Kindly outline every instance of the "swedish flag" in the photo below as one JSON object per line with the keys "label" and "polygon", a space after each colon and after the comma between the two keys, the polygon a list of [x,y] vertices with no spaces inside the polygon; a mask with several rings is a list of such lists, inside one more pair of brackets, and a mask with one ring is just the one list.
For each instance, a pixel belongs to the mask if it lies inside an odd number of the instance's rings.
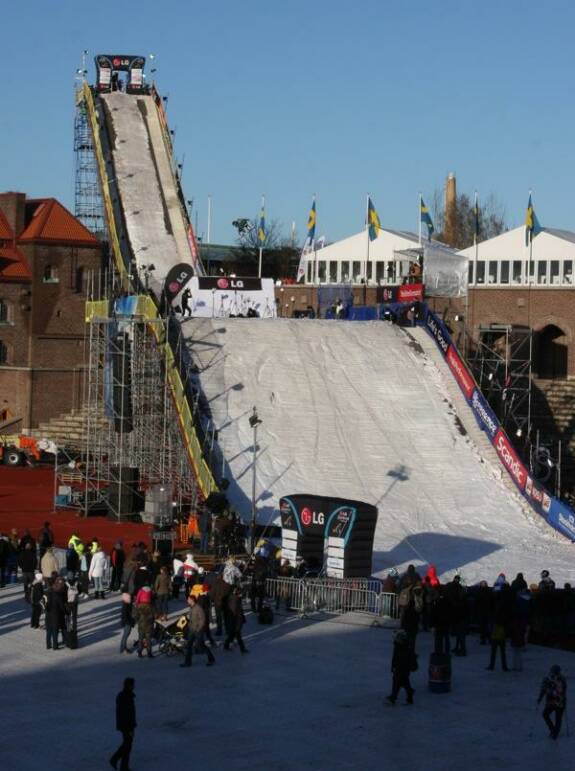
{"label": "swedish flag", "polygon": [[533,238],[541,232],[542,228],[535,213],[532,201],[531,193],[529,197],[525,223],[526,231],[525,235],[526,245],[529,245]]}
{"label": "swedish flag", "polygon": [[432,220],[428,210],[422,198],[420,198],[420,221],[427,226],[428,234],[428,239],[431,240],[432,235],[434,232],[434,228]]}
{"label": "swedish flag", "polygon": [[379,234],[379,230],[381,229],[381,225],[379,217],[371,200],[371,198],[368,198],[368,204],[367,221],[369,234],[369,238],[371,241],[377,238]]}
{"label": "swedish flag", "polygon": [[266,239],[265,216],[265,209],[263,204],[260,212],[260,216],[258,228],[258,240],[261,247],[263,247]]}
{"label": "swedish flag", "polygon": [[306,244],[312,245],[315,237],[316,219],[316,203],[314,198],[309,214],[307,224],[307,229]]}

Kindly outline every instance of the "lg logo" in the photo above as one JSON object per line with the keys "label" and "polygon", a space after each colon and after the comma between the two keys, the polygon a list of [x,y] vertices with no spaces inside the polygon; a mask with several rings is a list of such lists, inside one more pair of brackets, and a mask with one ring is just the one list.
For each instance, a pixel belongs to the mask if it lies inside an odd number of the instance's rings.
{"label": "lg logo", "polygon": [[301,520],[303,525],[307,527],[313,524],[324,525],[324,516],[323,512],[313,512],[308,508],[306,507],[301,510]]}

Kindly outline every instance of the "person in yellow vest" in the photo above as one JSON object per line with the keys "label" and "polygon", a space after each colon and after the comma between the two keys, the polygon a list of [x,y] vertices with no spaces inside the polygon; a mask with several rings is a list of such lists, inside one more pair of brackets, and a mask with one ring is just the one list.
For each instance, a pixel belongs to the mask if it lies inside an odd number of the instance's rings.
{"label": "person in yellow vest", "polygon": [[93,555],[97,552],[100,547],[100,545],[97,538],[95,537],[94,537],[91,542],[89,549],[91,554]]}
{"label": "person in yellow vest", "polygon": [[75,533],[73,533],[70,538],[68,544],[68,549],[74,549],[77,553],[78,551],[78,545],[82,543],[81,538]]}

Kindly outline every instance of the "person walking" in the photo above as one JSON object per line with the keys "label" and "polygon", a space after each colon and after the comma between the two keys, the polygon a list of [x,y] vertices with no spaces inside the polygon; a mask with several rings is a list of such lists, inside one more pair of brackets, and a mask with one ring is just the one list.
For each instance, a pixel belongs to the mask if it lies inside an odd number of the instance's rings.
{"label": "person walking", "polygon": [[124,679],[123,689],[117,694],[116,701],[116,728],[122,735],[122,743],[115,753],[109,758],[109,763],[114,769],[118,769],[118,761],[121,761],[120,771],[129,771],[129,761],[133,743],[135,729],[137,725],[136,719],[135,696],[134,690],[135,682],[134,678],[129,677]]}
{"label": "person walking", "polygon": [[46,649],[59,650],[58,639],[58,635],[61,631],[64,645],[66,641],[65,616],[65,605],[67,593],[64,581],[58,577],[48,589],[46,593]]}
{"label": "person walking", "polygon": [[147,648],[147,657],[153,658],[152,647],[152,636],[154,624],[154,613],[152,605],[152,591],[149,585],[141,588],[136,596],[136,619],[138,627],[138,657],[143,658],[143,649]]}
{"label": "person walking", "polygon": [[24,587],[24,597],[26,602],[30,602],[30,593],[36,570],[36,565],[37,563],[35,550],[30,541],[26,541],[24,548],[19,551],[18,558],[18,564],[22,572]]}
{"label": "person walking", "polygon": [[391,667],[392,675],[392,693],[385,699],[391,704],[395,704],[401,687],[406,691],[407,697],[407,704],[413,704],[413,698],[414,690],[410,682],[410,672],[417,670],[417,659],[415,653],[410,647],[407,633],[403,630],[399,630],[395,635]]}
{"label": "person walking", "polygon": [[120,654],[124,653],[128,654],[132,653],[127,644],[130,633],[135,625],[133,613],[133,604],[131,595],[127,592],[124,592],[121,597],[122,601],[121,610],[121,615],[122,637],[120,643]]}
{"label": "person walking", "polygon": [[171,588],[171,580],[168,567],[164,564],[155,578],[154,585],[154,592],[156,596],[156,612],[158,620],[168,620],[168,605]]}
{"label": "person walking", "polygon": [[121,582],[124,564],[125,562],[125,554],[122,541],[118,541],[114,546],[111,553],[111,562],[112,568],[111,585],[110,587],[111,591],[119,591],[121,586]]}
{"label": "person walking", "polygon": [[[563,716],[566,706],[566,697],[567,687],[565,678],[561,673],[561,667],[558,665],[553,665],[550,669],[549,675],[545,677],[542,683],[537,703],[538,705],[545,696],[545,707],[542,714],[543,718],[549,729],[551,738],[555,740],[558,738],[561,728]],[[551,714],[555,714],[555,723],[551,719]]]}
{"label": "person walking", "polygon": [[206,617],[204,611],[197,601],[196,596],[190,595],[187,601],[189,608],[188,617],[189,621],[187,629],[187,644],[184,662],[179,666],[184,667],[191,667],[192,663],[192,654],[195,646],[199,652],[206,652],[208,659],[207,666],[215,665],[215,658],[212,652],[205,644],[204,633],[206,622]]}
{"label": "person walking", "polygon": [[242,593],[240,587],[235,587],[228,599],[227,605],[225,609],[225,623],[227,635],[223,648],[229,652],[231,643],[236,640],[242,654],[250,652],[246,648],[241,635],[241,630],[245,620],[242,604]]}

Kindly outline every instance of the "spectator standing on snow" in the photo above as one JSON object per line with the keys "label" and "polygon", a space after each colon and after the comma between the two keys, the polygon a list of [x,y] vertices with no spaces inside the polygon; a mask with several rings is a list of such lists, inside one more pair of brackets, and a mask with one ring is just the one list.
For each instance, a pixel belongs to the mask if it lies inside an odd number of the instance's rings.
{"label": "spectator standing on snow", "polygon": [[105,599],[104,592],[104,577],[107,566],[107,557],[98,544],[95,551],[93,554],[89,570],[89,579],[94,581],[95,599]]}
{"label": "spectator standing on snow", "polygon": [[77,547],[76,550],[79,556],[79,577],[78,586],[80,593],[80,598],[87,598],[89,591],[89,567],[88,558],[86,553],[84,544],[80,543]]}
{"label": "spectator standing on snow", "polygon": [[53,547],[55,542],[54,535],[49,522],[45,522],[43,527],[40,532],[38,540],[39,546],[39,555],[40,561],[49,547]]}
{"label": "spectator standing on snow", "polygon": [[216,636],[221,636],[225,613],[229,596],[232,590],[232,586],[225,582],[222,575],[217,575],[211,589],[211,597],[214,605],[216,620]]}
{"label": "spectator standing on snow", "polygon": [[467,598],[467,594],[465,589],[461,584],[461,579],[459,575],[456,575],[453,580],[446,588],[449,598],[451,610],[451,615],[452,631],[455,637],[455,646],[452,652],[457,656],[466,656],[466,636],[468,619]]}
{"label": "spectator standing on snow", "polygon": [[229,652],[231,643],[236,640],[242,654],[248,653],[243,641],[241,634],[242,627],[245,621],[245,617],[243,612],[241,588],[236,586],[229,597],[225,613],[225,623],[227,635],[223,648]]}
{"label": "spectator standing on snow", "polygon": [[135,624],[133,613],[133,604],[131,595],[127,592],[124,592],[121,597],[122,601],[121,610],[121,619],[122,635],[120,643],[120,653],[126,653],[128,654],[132,652],[128,647],[128,638]]}
{"label": "spectator standing on snow", "polygon": [[480,639],[480,644],[485,645],[490,641],[492,606],[492,592],[486,580],[481,580],[476,594],[475,603],[476,614],[479,627]]}
{"label": "spectator standing on snow", "polygon": [[31,628],[38,629],[40,626],[40,621],[42,610],[42,605],[44,594],[44,586],[42,573],[38,572],[35,575],[30,594],[31,610]]}
{"label": "spectator standing on snow", "polygon": [[451,609],[449,599],[444,588],[439,591],[435,601],[431,607],[430,621],[431,625],[434,630],[434,652],[437,654],[450,654],[450,639]]}
{"label": "spectator standing on snow", "polygon": [[65,613],[66,591],[65,585],[63,579],[57,577],[51,587],[50,585],[46,592],[46,648],[57,650],[59,647],[58,642],[59,632],[62,633],[63,642],[66,643],[65,620]]}
{"label": "spectator standing on snow", "polygon": [[59,574],[59,565],[52,547],[50,545],[46,550],[40,561],[41,572],[46,580],[50,579],[53,573]]}
{"label": "spectator standing on snow", "polygon": [[122,733],[122,743],[118,749],[111,757],[109,761],[114,770],[118,768],[117,763],[121,760],[120,771],[129,771],[129,761],[132,748],[135,729],[137,727],[134,690],[135,682],[134,678],[127,677],[124,681],[123,690],[116,696],[116,729]]}
{"label": "spectator standing on snow", "polygon": [[547,591],[551,591],[555,589],[555,582],[551,578],[548,570],[543,570],[541,573],[541,579],[539,583],[539,591],[542,592]]}
{"label": "spectator standing on snow", "polygon": [[491,633],[491,651],[490,662],[487,670],[494,671],[497,651],[499,649],[501,657],[502,671],[508,671],[506,656],[506,632],[505,625],[508,619],[506,599],[502,591],[495,601],[493,620],[493,625]]}
{"label": "spectator standing on snow", "polygon": [[0,588],[5,586],[6,582],[6,567],[8,556],[9,546],[9,542],[7,538],[4,533],[0,532]]}
{"label": "spectator standing on snow", "polygon": [[[542,715],[550,731],[550,737],[554,740],[558,738],[561,728],[562,720],[566,705],[566,696],[567,688],[566,681],[561,673],[561,669],[559,665],[553,665],[550,670],[549,675],[543,679],[537,703],[539,704],[545,696],[545,707]],[[555,714],[555,723],[551,719],[551,714]]]}
{"label": "spectator standing on snow", "polygon": [[110,587],[111,591],[120,591],[123,569],[125,561],[125,554],[122,541],[117,541],[114,546],[111,553],[111,564],[112,568],[111,585]]}
{"label": "spectator standing on snow", "polygon": [[36,565],[37,563],[35,550],[30,541],[26,541],[24,548],[18,553],[18,563],[21,570],[24,586],[24,597],[26,602],[30,602],[30,592],[36,570]]}
{"label": "spectator standing on snow", "polygon": [[138,627],[138,657],[142,659],[144,647],[147,649],[147,657],[153,658],[152,647],[152,638],[154,623],[154,613],[152,605],[152,590],[148,585],[140,589],[136,597],[136,610],[135,615]]}
{"label": "spectator standing on snow", "polygon": [[168,567],[164,565],[160,568],[160,572],[156,577],[154,583],[154,592],[156,596],[156,612],[159,620],[168,620],[168,605],[171,588],[171,580]]}
{"label": "spectator standing on snow", "polygon": [[392,693],[387,697],[387,701],[392,704],[396,703],[397,697],[401,688],[405,689],[407,696],[407,704],[413,704],[413,698],[414,690],[411,685],[410,680],[410,673],[417,670],[417,658],[414,652],[410,647],[408,637],[404,630],[399,630],[395,635],[394,640],[393,653],[391,666],[392,676]]}
{"label": "spectator standing on snow", "polygon": [[417,584],[410,590],[406,589],[402,591],[410,591],[408,603],[402,610],[401,619],[401,627],[406,633],[410,649],[415,652],[416,639],[419,627],[419,620],[423,610],[424,599],[421,585]]}

